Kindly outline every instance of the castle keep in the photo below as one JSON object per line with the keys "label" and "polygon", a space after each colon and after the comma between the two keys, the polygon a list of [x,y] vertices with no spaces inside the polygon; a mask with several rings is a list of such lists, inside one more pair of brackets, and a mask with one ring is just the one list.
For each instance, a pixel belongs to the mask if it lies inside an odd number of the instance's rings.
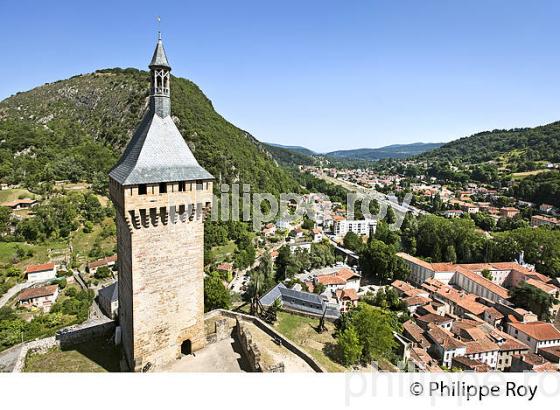
{"label": "castle keep", "polygon": [[202,348],[205,344],[203,293],[203,222],[211,207],[213,176],[199,165],[171,118],[170,83],[170,68],[160,35],[150,64],[151,88],[149,108],[117,164],[110,172],[110,197],[116,209],[119,277],[119,322],[122,333],[122,343],[128,368],[135,371],[155,370],[185,354]]}

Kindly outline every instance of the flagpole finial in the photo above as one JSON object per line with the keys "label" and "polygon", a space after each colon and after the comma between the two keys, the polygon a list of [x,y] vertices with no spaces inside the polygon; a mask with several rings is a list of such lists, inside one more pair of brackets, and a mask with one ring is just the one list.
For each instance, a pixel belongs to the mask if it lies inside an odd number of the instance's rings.
{"label": "flagpole finial", "polygon": [[160,41],[162,40],[161,29],[161,20],[160,16],[157,16],[158,30],[158,41]]}

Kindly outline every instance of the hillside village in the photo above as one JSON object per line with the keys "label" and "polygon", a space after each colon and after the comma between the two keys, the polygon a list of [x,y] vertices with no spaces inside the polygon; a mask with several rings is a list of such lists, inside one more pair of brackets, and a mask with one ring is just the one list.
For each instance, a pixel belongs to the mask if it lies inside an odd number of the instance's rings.
{"label": "hillside village", "polygon": [[[170,94],[170,69],[160,36],[147,73],[131,69],[102,70],[21,93],[0,103],[1,155],[7,166],[0,168],[0,367],[3,371],[72,371],[76,359],[86,371],[209,371],[217,359],[226,371],[292,372],[354,371],[435,372],[449,371],[558,372],[560,368],[560,222],[557,155],[539,147],[523,147],[500,153],[499,160],[457,153],[453,142],[411,158],[385,159],[355,166],[330,160],[288,155],[278,147],[271,151],[247,133],[224,121],[193,82],[172,78],[177,93]],[[237,219],[211,220],[211,211],[235,197],[222,186],[242,182],[278,198],[282,192],[297,192],[299,199],[286,201],[288,215],[276,215],[255,226]],[[107,89],[121,83],[114,98],[121,114],[109,119],[85,96],[87,110],[77,103],[71,88],[107,103]],[[356,206],[368,199],[368,210],[349,206],[349,193],[358,194]],[[56,102],[57,112],[51,113],[37,101]],[[148,77],[152,84],[148,96],[143,88]],[[525,152],[533,152],[531,161],[522,158]],[[162,148],[161,137],[174,149]],[[169,257],[175,245],[182,250]],[[242,354],[231,347],[239,343]]]}

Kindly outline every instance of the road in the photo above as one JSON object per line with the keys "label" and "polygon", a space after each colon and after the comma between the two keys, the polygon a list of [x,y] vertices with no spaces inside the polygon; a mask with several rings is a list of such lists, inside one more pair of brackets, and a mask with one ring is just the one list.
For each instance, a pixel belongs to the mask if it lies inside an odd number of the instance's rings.
{"label": "road", "polygon": [[384,194],[373,189],[366,188],[358,184],[323,175],[317,177],[329,182],[340,186],[352,192],[364,195],[371,196],[381,203],[393,207],[393,209],[402,213],[411,212],[416,216],[424,214],[427,214],[427,212],[408,204],[399,204],[396,198],[390,199],[388,195]]}
{"label": "road", "polygon": [[24,289],[30,286],[31,284],[32,283],[25,282],[23,283],[19,283],[14,286],[7,291],[1,298],[0,296],[0,308],[4,306],[9,300],[10,299]]}
{"label": "road", "polygon": [[7,349],[0,353],[0,372],[12,372],[21,351],[23,344],[18,344]]}

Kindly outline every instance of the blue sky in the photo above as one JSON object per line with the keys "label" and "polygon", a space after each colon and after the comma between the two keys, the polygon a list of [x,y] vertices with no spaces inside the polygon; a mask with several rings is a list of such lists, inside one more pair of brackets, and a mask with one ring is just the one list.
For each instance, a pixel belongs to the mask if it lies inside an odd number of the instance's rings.
{"label": "blue sky", "polygon": [[532,126],[560,120],[560,1],[480,0],[446,1],[425,0],[351,1],[312,0],[252,1],[98,1],[92,2],[0,0],[2,55],[0,67],[0,98],[49,82],[106,67],[135,67],[145,69],[155,44],[157,27],[156,16],[160,14],[165,46],[175,75],[186,77],[197,83],[224,117],[263,141],[306,146],[319,151],[381,146],[398,143],[447,141],[487,129]]}

